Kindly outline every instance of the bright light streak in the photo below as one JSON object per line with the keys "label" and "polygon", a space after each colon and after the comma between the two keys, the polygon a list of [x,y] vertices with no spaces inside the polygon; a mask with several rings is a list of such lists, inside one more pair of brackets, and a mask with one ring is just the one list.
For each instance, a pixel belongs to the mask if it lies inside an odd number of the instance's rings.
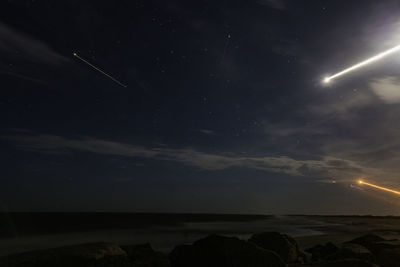
{"label": "bright light streak", "polygon": [[369,183],[366,182],[362,180],[358,180],[357,183],[360,185],[366,185],[374,188],[377,189],[392,193],[399,195],[400,195],[400,191],[393,190],[388,188],[383,187]]}
{"label": "bright light streak", "polygon": [[338,73],[328,77],[325,77],[322,81],[326,84],[333,80],[334,79],[347,73],[353,71],[369,64],[385,57],[400,50],[400,45],[397,46],[392,48],[388,50],[370,58],[362,62],[357,64]]}
{"label": "bright light streak", "polygon": [[73,52],[73,56],[79,59],[88,65],[104,75],[112,80],[116,83],[120,85],[121,86],[126,88],[127,86],[123,84],[119,81],[110,75],[98,68],[89,62],[82,58],[75,52]]}

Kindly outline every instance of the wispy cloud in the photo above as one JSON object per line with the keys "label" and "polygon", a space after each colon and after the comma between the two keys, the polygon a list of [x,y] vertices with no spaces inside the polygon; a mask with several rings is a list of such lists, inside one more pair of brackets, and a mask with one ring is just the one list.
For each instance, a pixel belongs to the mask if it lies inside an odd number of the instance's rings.
{"label": "wispy cloud", "polygon": [[342,118],[352,118],[351,114],[359,110],[369,106],[375,104],[377,99],[375,95],[371,92],[367,90],[359,90],[355,88],[353,89],[347,90],[347,92],[342,94],[340,98],[330,98],[325,100],[327,101],[322,100],[318,103],[311,105],[307,108],[310,113],[316,115],[324,116],[325,117],[333,114],[338,115]]}
{"label": "wispy cloud", "polygon": [[[0,22],[0,76],[8,76],[38,84],[47,85],[46,75],[53,72],[55,67],[59,66],[69,61],[69,59],[58,53],[54,50],[46,43],[15,29]],[[42,68],[37,68],[39,64]]]}
{"label": "wispy cloud", "polygon": [[213,130],[205,129],[198,129],[193,131],[198,132],[203,134],[206,135],[215,135],[215,132]]}
{"label": "wispy cloud", "polygon": [[25,80],[33,82],[40,84],[48,84],[44,81],[40,80],[36,78],[35,78],[25,75],[14,72],[8,71],[0,71],[0,75],[5,75],[14,77]]}
{"label": "wispy cloud", "polygon": [[45,43],[34,38],[26,34],[12,28],[0,22],[0,50],[2,54],[2,58],[16,58],[18,59],[36,63],[43,63],[52,65],[56,65],[68,61],[68,59],[53,50],[50,46]]}
{"label": "wispy cloud", "polygon": [[93,138],[89,137],[77,138],[69,138],[53,135],[44,135],[25,133],[18,133],[14,135],[6,135],[0,136],[1,139],[14,142],[19,149],[41,153],[69,153],[75,151],[82,151],[105,155],[114,156],[133,157],[158,160],[172,161],[199,168],[203,170],[223,170],[231,168],[239,167],[278,173],[282,173],[295,176],[316,176],[320,177],[333,176],[346,177],[351,174],[355,173],[360,174],[364,173],[364,168],[350,161],[331,157],[324,157],[319,159],[299,160],[287,156],[269,157],[259,157],[243,156],[232,154],[227,155],[226,153],[214,154],[206,153],[192,149],[186,148],[182,149],[176,148],[152,148],[124,143]]}
{"label": "wispy cloud", "polygon": [[375,81],[370,82],[370,86],[373,91],[380,99],[386,103],[391,104],[395,104],[400,103],[400,81],[395,77],[391,76],[387,76],[387,77],[380,78],[373,80]]}

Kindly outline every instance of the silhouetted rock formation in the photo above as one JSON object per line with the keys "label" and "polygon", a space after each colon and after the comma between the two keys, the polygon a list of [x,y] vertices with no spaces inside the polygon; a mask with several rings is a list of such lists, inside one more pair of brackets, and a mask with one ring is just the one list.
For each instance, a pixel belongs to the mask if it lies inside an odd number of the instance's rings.
{"label": "silhouetted rock formation", "polygon": [[322,262],[312,263],[304,265],[294,265],[292,266],[311,267],[379,267],[378,265],[365,261],[357,259],[344,259],[346,260],[341,260]]}
{"label": "silhouetted rock formation", "polygon": [[400,266],[400,249],[398,248],[394,248],[392,249],[385,249],[381,250],[378,256],[377,262],[382,266],[387,267],[396,267]]}
{"label": "silhouetted rock formation", "polygon": [[60,248],[44,250],[28,252],[4,257],[0,260],[0,266],[9,267],[56,267],[54,266],[63,267],[69,267],[73,266],[76,267],[99,266],[130,266],[126,252],[119,247],[118,245],[106,243],[94,243],[90,244],[86,244],[61,247]]}
{"label": "silhouetted rock formation", "polygon": [[285,264],[276,253],[259,247],[252,243],[233,237],[227,237],[215,235],[211,235],[203,239],[198,240],[191,245],[185,245],[176,247],[170,254],[171,264],[172,267],[206,267],[282,267],[287,265]]}
{"label": "silhouetted rock formation", "polygon": [[291,237],[287,235],[276,232],[265,232],[267,233],[256,234],[251,237],[249,241],[265,249],[273,251],[279,255],[283,261],[287,262],[285,263],[297,262],[299,257],[299,249],[296,241]]}
{"label": "silhouetted rock formation", "polygon": [[312,261],[315,261],[324,260],[331,256],[339,251],[339,249],[337,246],[330,242],[329,242],[324,245],[317,245],[311,248],[305,250],[307,252],[312,254]]}
{"label": "silhouetted rock formation", "polygon": [[[386,244],[384,243],[388,241],[387,240],[379,236],[370,234],[369,235],[365,235],[349,241],[345,243],[347,243],[358,244],[368,249],[375,255],[376,255],[380,252],[379,251],[385,248],[394,248],[395,244],[394,243],[392,247],[390,244]],[[399,247],[400,247],[400,246],[398,243]]]}
{"label": "silhouetted rock formation", "polygon": [[133,263],[135,267],[169,267],[170,265],[168,256],[160,252],[154,251],[150,244],[142,244],[144,245],[139,245],[121,246],[122,249],[127,253],[129,260]]}
{"label": "silhouetted rock formation", "polygon": [[323,245],[318,245],[306,250],[308,252],[312,254],[312,261],[328,261],[348,259],[357,259],[369,261],[374,262],[375,258],[373,254],[366,248],[358,244],[348,243],[343,244],[341,248],[338,247],[332,243],[328,242],[327,244]]}
{"label": "silhouetted rock formation", "polygon": [[[313,264],[309,265],[299,265],[302,266],[335,266],[325,264],[332,264],[338,260],[344,260],[349,261],[350,259],[355,260],[362,261],[365,263],[358,263],[363,265],[356,265],[359,266],[372,266],[370,265],[365,265],[375,263],[373,266],[392,267],[400,267],[400,240],[388,240],[376,235],[368,234],[346,242],[339,248],[331,243],[324,245],[318,245],[306,250],[308,252],[312,254],[312,258]],[[340,267],[345,265],[336,265]],[[352,264],[347,266],[353,266]]]}
{"label": "silhouetted rock formation", "polygon": [[365,260],[371,262],[375,262],[375,256],[366,248],[358,244],[349,243],[345,243],[337,252],[332,255],[327,257],[328,260],[333,260],[352,259],[356,259]]}
{"label": "silhouetted rock formation", "polygon": [[122,248],[118,245],[106,243],[93,243],[91,244],[84,244],[30,252],[7,256],[0,259],[0,266],[3,267],[98,267],[170,267],[168,256],[160,252],[154,251],[149,244],[142,245],[124,246]]}
{"label": "silhouetted rock formation", "polygon": [[108,243],[94,243],[69,246],[51,249],[34,251],[11,255],[0,258],[0,267],[144,267],[283,267],[287,266],[298,267],[400,267],[400,240],[387,240],[377,235],[365,235],[342,244],[338,246],[332,243],[315,246],[306,250],[311,256],[306,257],[305,253],[300,251],[296,241],[290,236],[274,232],[269,232],[254,235],[247,241],[234,237],[228,237],[216,235],[211,235],[196,241],[191,245],[183,245],[175,247],[169,256],[153,250],[150,244],[122,246]]}

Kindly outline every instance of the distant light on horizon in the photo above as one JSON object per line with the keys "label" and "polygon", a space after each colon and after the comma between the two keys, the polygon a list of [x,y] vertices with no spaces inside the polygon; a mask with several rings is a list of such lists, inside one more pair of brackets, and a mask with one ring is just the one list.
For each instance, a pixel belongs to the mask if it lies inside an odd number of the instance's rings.
{"label": "distant light on horizon", "polygon": [[323,79],[323,83],[326,84],[330,82],[334,79],[350,72],[358,69],[367,65],[383,58],[393,53],[400,51],[400,45],[398,45],[386,51],[372,57],[364,61],[357,64],[342,71],[331,76],[326,77]]}

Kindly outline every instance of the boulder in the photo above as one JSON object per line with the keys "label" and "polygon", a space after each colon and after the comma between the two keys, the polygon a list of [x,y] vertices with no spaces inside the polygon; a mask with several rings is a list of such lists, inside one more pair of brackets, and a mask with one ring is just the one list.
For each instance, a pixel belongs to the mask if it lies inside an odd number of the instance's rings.
{"label": "boulder", "polygon": [[136,267],[169,267],[170,265],[168,256],[160,252],[154,251],[150,244],[143,244],[139,245],[120,246],[126,252],[130,262]]}
{"label": "boulder", "polygon": [[397,249],[400,248],[400,241],[398,240],[394,240],[390,241],[385,241],[377,242],[370,244],[370,247],[371,251],[377,255],[383,250]]}
{"label": "boulder", "polygon": [[171,266],[174,267],[253,267],[284,267],[286,265],[278,255],[271,251],[261,248],[254,244],[234,237],[227,237],[215,235],[211,235],[192,244],[194,245],[184,245],[176,247],[170,254]]}
{"label": "boulder", "polygon": [[384,241],[387,241],[384,238],[377,235],[371,234],[369,234],[359,237],[345,243],[354,243],[359,244],[364,246],[367,244]]}
{"label": "boulder", "polygon": [[374,235],[366,235],[368,236],[363,236],[347,242],[345,243],[350,243],[359,244],[365,247],[369,250],[377,257],[383,258],[380,255],[383,250],[389,251],[392,250],[396,251],[396,250],[400,249],[400,240],[387,240],[381,237]]}
{"label": "boulder", "polygon": [[363,260],[355,259],[347,259],[343,260],[339,260],[326,262],[319,262],[310,264],[302,265],[295,265],[298,267],[379,267],[378,265]]}
{"label": "boulder", "polygon": [[328,260],[333,260],[354,259],[358,259],[365,260],[371,262],[375,262],[375,258],[373,254],[366,248],[358,244],[349,243],[345,243],[337,252],[325,258]]}
{"label": "boulder", "polygon": [[400,248],[395,248],[391,249],[382,249],[379,253],[377,257],[377,263],[382,266],[385,267],[396,267],[400,266]]}
{"label": "boulder", "polygon": [[337,246],[330,242],[329,242],[324,245],[317,245],[311,248],[305,250],[307,252],[312,254],[311,260],[312,258],[312,261],[324,260],[333,255],[339,251],[339,249]]}
{"label": "boulder", "polygon": [[67,246],[53,249],[34,251],[11,255],[0,258],[0,266],[9,267],[52,267],[56,266],[61,267],[68,267],[72,266],[76,267],[99,266],[117,266],[130,267],[126,252],[117,245],[108,243],[91,243],[89,244],[84,244],[71,246]]}
{"label": "boulder", "polygon": [[287,235],[276,232],[264,232],[266,233],[254,234],[248,241],[251,242],[262,248],[273,251],[279,255],[286,263],[297,262],[300,254],[297,242],[291,237]]}
{"label": "boulder", "polygon": [[308,263],[312,261],[312,255],[311,253],[300,250],[298,259],[298,263]]}
{"label": "boulder", "polygon": [[376,253],[379,249],[376,243],[381,242],[387,241],[387,240],[379,236],[372,234],[368,234],[354,239],[347,242],[345,243],[349,243],[358,244],[368,249],[373,253]]}

